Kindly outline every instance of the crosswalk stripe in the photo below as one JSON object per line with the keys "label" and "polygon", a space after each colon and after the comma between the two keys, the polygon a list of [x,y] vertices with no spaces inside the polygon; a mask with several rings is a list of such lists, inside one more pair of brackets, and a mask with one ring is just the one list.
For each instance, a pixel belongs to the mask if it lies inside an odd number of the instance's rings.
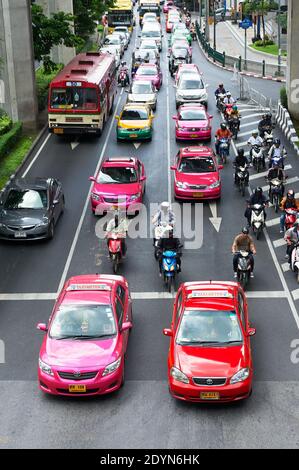
{"label": "crosswalk stripe", "polygon": [[236,144],[236,148],[240,148],[248,145],[247,142],[248,141],[243,141],[245,142],[241,142]]}
{"label": "crosswalk stripe", "polygon": [[285,272],[290,271],[290,266],[288,262],[286,262],[282,264],[281,267],[284,273]]}
{"label": "crosswalk stripe", "polygon": [[243,121],[245,119],[249,119],[254,117],[258,117],[264,114],[263,112],[258,112],[260,113],[256,113],[248,115],[242,117]]}
{"label": "crosswalk stripe", "polygon": [[[299,181],[299,177],[296,176],[296,177],[291,178],[286,181],[285,185],[289,185],[295,183]],[[267,185],[262,187],[263,191],[268,191],[269,189],[269,185]]]}
{"label": "crosswalk stripe", "polygon": [[277,248],[285,245],[286,243],[284,239],[285,238],[280,238],[282,239],[275,240],[273,243],[274,247]]}
{"label": "crosswalk stripe", "polygon": [[296,289],[291,292],[294,300],[298,300],[299,298],[299,289]]}
{"label": "crosswalk stripe", "polygon": [[[256,179],[263,178],[268,175],[268,171],[264,171],[266,172],[257,173],[252,175],[250,175],[249,180],[251,181]],[[285,170],[289,170],[292,169],[292,166],[289,164],[285,166]]]}
{"label": "crosswalk stripe", "polygon": [[[246,128],[252,126],[252,128],[255,127],[257,126],[253,126],[253,123],[253,122],[251,122],[243,124],[241,119],[241,122],[240,129],[242,129],[246,127]],[[254,124],[256,124],[256,122],[254,122]]]}
{"label": "crosswalk stripe", "polygon": [[240,133],[238,134],[238,138],[248,136],[246,135],[251,135],[252,133],[252,131],[250,130],[242,133]]}
{"label": "crosswalk stripe", "polygon": [[278,218],[271,219],[266,221],[266,225],[267,227],[271,227],[279,224],[280,222],[280,217],[276,217]]}

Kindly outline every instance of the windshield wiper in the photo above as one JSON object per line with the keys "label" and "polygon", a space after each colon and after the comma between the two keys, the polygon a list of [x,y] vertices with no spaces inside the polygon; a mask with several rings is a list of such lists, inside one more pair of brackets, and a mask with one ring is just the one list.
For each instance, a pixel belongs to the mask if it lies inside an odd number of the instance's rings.
{"label": "windshield wiper", "polygon": [[93,339],[109,337],[114,336],[114,334],[104,334],[102,335],[67,335],[59,337],[53,337],[53,339],[61,340],[66,339]]}
{"label": "windshield wiper", "polygon": [[211,344],[224,344],[218,341],[191,341],[185,342],[183,341],[178,344],[189,345],[193,345],[198,344],[196,345]]}

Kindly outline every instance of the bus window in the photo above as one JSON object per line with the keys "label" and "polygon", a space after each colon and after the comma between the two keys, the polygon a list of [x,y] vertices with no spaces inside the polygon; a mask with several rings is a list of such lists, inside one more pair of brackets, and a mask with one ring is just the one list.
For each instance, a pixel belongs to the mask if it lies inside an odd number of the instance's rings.
{"label": "bus window", "polygon": [[62,108],[66,107],[68,108],[77,109],[96,110],[98,106],[97,105],[97,93],[95,88],[69,88],[62,89],[52,89],[50,104],[51,102],[51,108]]}

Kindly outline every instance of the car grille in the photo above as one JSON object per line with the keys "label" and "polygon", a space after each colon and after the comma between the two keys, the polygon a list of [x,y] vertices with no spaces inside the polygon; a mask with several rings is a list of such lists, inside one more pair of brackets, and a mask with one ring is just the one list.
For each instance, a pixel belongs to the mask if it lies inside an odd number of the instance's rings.
{"label": "car grille", "polygon": [[81,392],[79,393],[75,392],[71,392],[67,389],[65,389],[57,388],[57,392],[69,395],[74,395],[72,396],[80,395],[96,393],[99,391],[99,388],[93,389],[87,389],[86,392]]}
{"label": "car grille", "polygon": [[140,131],[140,128],[126,128],[128,129],[124,129],[127,130],[129,132],[136,132]]}
{"label": "car grille", "polygon": [[205,185],[191,185],[190,184],[189,189],[198,190],[204,190],[208,187]]}
{"label": "car grille", "polygon": [[195,385],[204,386],[220,386],[225,384],[226,382],[226,378],[219,378],[209,377],[193,377],[193,381]]}
{"label": "car grille", "polygon": [[35,225],[23,226],[22,227],[18,226],[7,225],[7,228],[14,231],[22,231],[31,230],[35,228]]}
{"label": "car grille", "polygon": [[74,373],[67,372],[63,372],[59,371],[58,374],[62,379],[71,380],[77,380],[75,381],[85,380],[94,379],[98,373],[98,371],[86,372],[84,372],[80,373],[80,376],[78,376]]}
{"label": "car grille", "polygon": [[104,201],[108,203],[117,204],[121,202],[123,202],[127,200],[126,196],[120,196],[118,197],[104,197]]}

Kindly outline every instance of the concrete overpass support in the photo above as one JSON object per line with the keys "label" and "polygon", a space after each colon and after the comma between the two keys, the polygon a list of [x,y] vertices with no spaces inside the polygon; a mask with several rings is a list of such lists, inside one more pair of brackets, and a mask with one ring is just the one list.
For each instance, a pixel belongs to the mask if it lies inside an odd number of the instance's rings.
{"label": "concrete overpass support", "polygon": [[[40,5],[43,8],[44,14],[50,17],[51,14],[56,13],[60,11],[73,14],[73,0],[37,0],[36,4]],[[53,48],[51,55],[53,62],[66,64],[70,62],[76,54],[75,48],[70,48],[63,46],[58,46]]]}
{"label": "concrete overpass support", "polygon": [[299,120],[299,0],[289,0],[288,5],[288,71],[287,82],[288,98],[289,110],[292,116]]}
{"label": "concrete overpass support", "polygon": [[2,65],[0,65],[0,76],[2,81],[0,83],[0,107],[2,107],[10,114],[14,121],[21,120],[26,127],[36,127],[37,106],[35,86],[34,57],[32,35],[32,26],[30,4],[30,0],[0,0],[0,56],[2,60]]}

